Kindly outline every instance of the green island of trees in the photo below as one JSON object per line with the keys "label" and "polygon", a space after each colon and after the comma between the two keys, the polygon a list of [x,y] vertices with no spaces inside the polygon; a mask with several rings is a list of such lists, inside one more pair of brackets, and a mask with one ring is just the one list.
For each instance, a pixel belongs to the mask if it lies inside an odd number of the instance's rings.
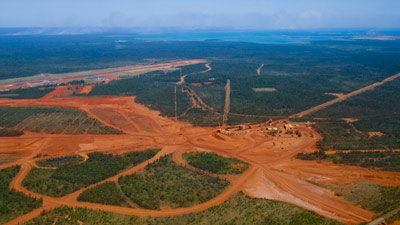
{"label": "green island of trees", "polygon": [[15,176],[16,176],[20,169],[18,166],[14,166],[0,170],[0,224],[3,224],[11,220],[29,212],[41,206],[43,200],[29,197],[22,193],[11,190],[9,188],[10,183]]}
{"label": "green island of trees", "polygon": [[139,206],[148,209],[159,209],[163,206],[174,208],[186,207],[202,203],[215,197],[228,187],[231,184],[227,181],[191,171],[184,168],[178,165],[172,160],[172,156],[168,155],[147,166],[145,169],[135,174],[120,177],[119,184],[124,194],[133,202]]}
{"label": "green island of trees", "polygon": [[183,154],[183,158],[187,161],[188,164],[198,169],[204,170],[212,173],[219,174],[240,174],[249,168],[249,164],[238,159],[234,158],[228,158],[218,155],[214,153],[205,153],[201,152],[197,153],[190,152]]}
{"label": "green island of trees", "polygon": [[117,184],[113,182],[105,182],[83,192],[78,196],[78,201],[82,201],[96,203],[109,205],[113,205],[125,207],[131,207],[128,203],[126,198],[121,191],[117,186]]}
{"label": "green island of trees", "polygon": [[31,170],[22,183],[23,186],[32,191],[38,193],[55,197],[59,197],[73,192],[82,188],[98,182],[107,178],[115,175],[119,172],[132,167],[151,158],[158,153],[161,149],[150,149],[145,151],[131,152],[127,153],[121,156],[117,155],[105,154],[96,152],[88,155],[89,159],[83,163],[77,164],[69,164],[57,167],[56,169],[48,169],[32,168]]}

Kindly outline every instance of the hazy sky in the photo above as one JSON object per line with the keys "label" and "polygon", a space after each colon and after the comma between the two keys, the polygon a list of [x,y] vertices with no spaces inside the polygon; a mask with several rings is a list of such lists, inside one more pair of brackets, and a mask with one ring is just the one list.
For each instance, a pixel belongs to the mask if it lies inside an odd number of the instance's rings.
{"label": "hazy sky", "polygon": [[195,1],[189,0],[0,0],[0,27],[148,27],[152,28],[169,27],[202,28],[219,28],[223,27],[241,29],[304,29],[327,28],[400,28],[400,0],[199,0]]}

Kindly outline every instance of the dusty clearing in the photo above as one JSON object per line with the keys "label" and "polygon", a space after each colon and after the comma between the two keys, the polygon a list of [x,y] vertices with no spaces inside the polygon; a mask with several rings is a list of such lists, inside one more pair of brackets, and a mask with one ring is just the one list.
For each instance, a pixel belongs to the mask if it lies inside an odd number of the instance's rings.
{"label": "dusty clearing", "polygon": [[327,95],[331,95],[340,98],[338,97],[342,97],[345,95],[342,93],[324,93]]}
{"label": "dusty clearing", "polygon": [[199,87],[203,86],[202,83],[191,83],[192,86]]}
{"label": "dusty clearing", "polygon": [[86,85],[88,86],[84,86],[80,91],[79,94],[89,94],[93,88],[95,86],[91,85]]}
{"label": "dusty clearing", "polygon": [[368,132],[369,136],[369,138],[378,137],[384,136],[384,133],[380,132]]}
{"label": "dusty clearing", "polygon": [[[39,215],[42,210],[47,210],[63,205],[74,207],[83,207],[130,215],[147,216],[171,216],[197,212],[220,204],[241,190],[251,197],[274,199],[291,203],[348,224],[356,224],[374,219],[374,214],[349,203],[332,192],[306,181],[323,184],[338,183],[347,183],[359,180],[365,180],[384,185],[400,185],[400,172],[385,172],[324,162],[301,161],[294,158],[299,152],[311,152],[317,150],[316,143],[321,137],[311,128],[301,123],[290,125],[291,129],[301,132],[302,136],[282,133],[276,136],[266,135],[267,124],[260,124],[223,133],[217,133],[216,128],[193,127],[189,124],[162,117],[158,113],[134,102],[134,97],[107,97],[95,98],[51,97],[47,96],[41,99],[20,100],[0,99],[0,106],[28,106],[32,105],[47,106],[70,107],[86,111],[91,116],[107,125],[124,131],[124,135],[54,135],[28,132],[20,137],[8,137],[0,139],[0,153],[7,154],[18,151],[18,156],[14,161],[1,164],[0,169],[15,165],[21,165],[21,169],[9,187],[32,196],[43,198],[44,206],[7,223],[12,224],[21,223]],[[39,153],[48,157],[74,155],[86,156],[90,152],[98,151],[117,154],[129,151],[136,151],[159,146],[163,150],[152,158],[119,174],[100,182],[117,181],[118,177],[136,172],[165,154],[172,153],[176,163],[186,165],[181,154],[187,151],[203,151],[212,152],[229,157],[235,157],[250,164],[250,168],[241,175],[223,176],[232,182],[231,186],[219,196],[201,204],[187,208],[171,209],[163,209],[159,211],[111,206],[76,201],[80,193],[95,184],[60,198],[54,198],[34,193],[22,187],[21,183],[32,167],[36,165],[36,161],[46,157],[35,158]],[[282,121],[274,121],[273,125],[283,130],[289,126]]]}
{"label": "dusty clearing", "polygon": [[[127,134],[121,135],[81,135],[77,136],[28,133],[20,137],[0,139],[0,148],[5,154],[11,146],[13,151],[21,153],[20,157],[15,161],[1,164],[0,169],[15,165],[22,165],[22,169],[12,183],[11,188],[36,197],[42,197],[44,201],[44,207],[11,221],[10,224],[26,221],[38,215],[44,209],[49,209],[62,205],[86,207],[124,214],[144,216],[170,216],[200,211],[219,204],[241,190],[251,196],[256,197],[274,199],[288,202],[349,224],[353,224],[373,219],[373,213],[364,210],[347,202],[333,193],[310,183],[305,181],[310,180],[321,183],[342,183],[358,180],[368,180],[379,184],[394,185],[400,185],[400,174],[391,172],[380,172],[355,167],[343,166],[326,163],[307,162],[293,159],[297,153],[314,151],[320,137],[314,130],[300,124],[295,128],[304,134],[301,138],[292,135],[268,136],[261,129],[261,125],[245,130],[237,131],[235,135],[216,134],[215,128],[200,128],[159,116],[157,112],[135,103],[133,97],[76,98],[61,97],[57,98],[44,98],[36,100],[18,100],[0,99],[0,105],[7,106],[46,105],[51,106],[70,107],[84,110],[107,125],[123,130]],[[33,158],[39,154],[45,154],[49,157],[79,154],[84,155],[90,152],[99,151],[117,154],[128,151],[145,149],[152,147],[163,147],[162,151],[153,158],[129,170],[101,182],[116,181],[120,175],[136,172],[165,153],[174,153],[174,158],[179,164],[183,163],[180,154],[186,151],[208,151],[230,157],[236,157],[251,164],[250,168],[242,175],[226,176],[232,183],[231,187],[217,197],[205,203],[187,208],[156,211],[133,208],[127,208],[88,203],[78,202],[76,198],[84,189],[61,198],[54,198],[30,192],[20,185],[22,181],[36,161],[43,158]],[[283,126],[283,122],[277,121],[274,125]]]}

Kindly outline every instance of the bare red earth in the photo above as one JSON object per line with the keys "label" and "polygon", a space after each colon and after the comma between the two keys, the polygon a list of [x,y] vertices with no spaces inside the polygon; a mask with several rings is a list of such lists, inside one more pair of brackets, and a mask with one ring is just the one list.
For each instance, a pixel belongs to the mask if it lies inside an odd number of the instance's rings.
{"label": "bare red earth", "polygon": [[[358,180],[365,180],[384,185],[400,185],[400,173],[376,171],[357,167],[297,160],[295,156],[301,152],[311,152],[317,150],[316,143],[322,138],[312,128],[299,124],[293,128],[304,134],[300,137],[284,133],[279,136],[268,136],[262,129],[265,125],[255,125],[248,129],[235,131],[228,135],[216,132],[215,128],[194,127],[189,124],[162,117],[156,112],[134,102],[134,97],[118,97],[84,98],[60,97],[47,97],[40,99],[20,100],[0,99],[0,106],[28,106],[33,105],[67,107],[83,110],[107,125],[123,130],[125,134],[121,135],[54,135],[28,132],[20,137],[0,138],[0,152],[12,151],[21,153],[21,159],[0,165],[0,169],[15,165],[22,165],[21,170],[9,187],[33,196],[43,198],[43,207],[9,222],[8,224],[15,224],[24,222],[39,215],[41,211],[51,209],[63,205],[74,207],[83,207],[130,215],[145,216],[172,216],[201,211],[222,203],[240,190],[253,197],[274,199],[291,203],[348,224],[355,224],[373,219],[374,214],[350,203],[330,191],[306,181],[324,184],[337,183],[347,183]],[[77,197],[85,188],[61,198],[55,198],[33,193],[21,186],[22,181],[33,166],[38,166],[34,162],[44,158],[34,158],[39,154],[45,154],[49,157],[80,154],[84,156],[91,152],[97,151],[118,154],[129,151],[136,151],[160,146],[163,150],[151,159],[104,181],[117,181],[118,177],[136,172],[163,155],[173,153],[173,159],[179,164],[185,164],[180,154],[186,151],[207,151],[230,157],[235,157],[250,164],[250,168],[243,175],[224,176],[233,183],[225,192],[210,201],[187,208],[173,209],[165,208],[159,211],[134,208],[128,208],[81,202],[77,202]],[[275,121],[274,125],[279,126],[283,129],[283,121]]]}

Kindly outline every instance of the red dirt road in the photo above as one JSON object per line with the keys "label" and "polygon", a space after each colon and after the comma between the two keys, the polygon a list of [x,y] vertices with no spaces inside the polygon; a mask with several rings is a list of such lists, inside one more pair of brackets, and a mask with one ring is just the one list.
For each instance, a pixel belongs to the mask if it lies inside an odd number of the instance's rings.
{"label": "red dirt road", "polygon": [[[367,180],[378,184],[389,185],[400,185],[400,173],[369,170],[356,167],[304,161],[294,159],[297,153],[315,151],[317,142],[321,137],[311,128],[300,125],[294,127],[304,135],[299,137],[288,134],[282,134],[278,136],[268,136],[258,125],[251,129],[235,132],[235,135],[216,134],[215,128],[194,127],[189,124],[162,117],[157,112],[135,103],[133,97],[76,98],[66,97],[23,100],[0,99],[0,106],[25,106],[32,105],[70,107],[83,110],[107,125],[123,130],[126,134],[120,135],[54,135],[28,132],[20,137],[0,138],[0,152],[7,152],[10,147],[16,152],[22,152],[23,157],[16,161],[0,165],[0,169],[15,165],[22,165],[21,170],[9,186],[30,195],[43,198],[44,203],[43,207],[7,223],[14,224],[26,221],[39,215],[40,211],[44,209],[49,209],[62,205],[77,207],[84,207],[129,215],[148,216],[171,216],[201,211],[222,203],[240,190],[253,197],[274,199],[294,204],[348,224],[355,224],[373,219],[374,214],[351,204],[332,192],[305,181],[311,181],[323,184],[351,182],[357,180]],[[185,151],[208,151],[230,157],[235,157],[250,163],[251,167],[242,175],[225,177],[233,183],[224,193],[209,201],[192,207],[177,209],[164,209],[158,211],[135,208],[127,208],[80,202],[76,199],[83,189],[61,198],[54,198],[33,193],[21,186],[23,180],[37,160],[44,158],[33,158],[40,153],[53,157],[79,154],[84,155],[90,152],[98,151],[117,154],[129,151],[136,151],[160,146],[163,150],[153,158],[133,168],[100,182],[117,181],[119,176],[133,173],[138,171],[164,154],[174,153],[174,160],[179,163],[183,163],[178,155]],[[281,122],[277,120],[277,125],[282,126]]]}
{"label": "red dirt road", "polygon": [[257,75],[260,75],[261,74],[261,70],[264,66],[264,64],[260,64],[262,65],[257,69]]}

